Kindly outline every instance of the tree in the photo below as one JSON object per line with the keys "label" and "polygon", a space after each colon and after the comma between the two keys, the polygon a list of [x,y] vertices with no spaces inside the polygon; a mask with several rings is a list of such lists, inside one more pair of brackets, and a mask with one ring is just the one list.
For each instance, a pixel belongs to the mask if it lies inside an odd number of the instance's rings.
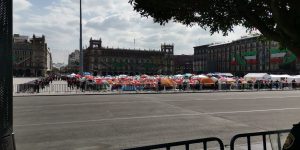
{"label": "tree", "polygon": [[211,34],[221,32],[225,35],[232,31],[234,26],[239,25],[246,27],[248,31],[251,31],[257,29],[268,39],[280,42],[283,47],[286,47],[299,56],[300,54],[300,1],[298,0],[129,0],[129,4],[133,5],[135,11],[139,12],[143,17],[153,17],[155,22],[163,25],[172,20],[188,26],[198,25],[205,29],[210,29]]}

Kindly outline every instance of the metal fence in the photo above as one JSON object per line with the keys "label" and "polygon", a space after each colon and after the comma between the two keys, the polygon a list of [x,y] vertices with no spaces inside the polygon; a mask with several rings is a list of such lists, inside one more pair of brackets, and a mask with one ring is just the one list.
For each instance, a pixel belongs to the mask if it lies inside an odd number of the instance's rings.
{"label": "metal fence", "polygon": [[[231,150],[235,150],[236,146],[236,141],[240,139],[245,139],[247,144],[246,143],[247,150],[251,150],[252,148],[252,146],[251,139],[255,137],[261,137],[262,139],[262,145],[263,150],[267,150],[267,144],[268,142],[267,140],[268,136],[270,140],[269,143],[271,143],[272,147],[272,149],[276,149],[281,150],[282,148],[282,140],[286,140],[281,138],[282,135],[285,134],[289,133],[291,131],[288,129],[284,130],[280,130],[274,131],[261,132],[249,133],[235,135],[231,140],[230,144],[230,148]],[[271,136],[274,135],[275,135],[275,140],[273,141],[271,140]]]}
{"label": "metal fence", "polygon": [[[235,150],[237,147],[244,150],[259,149],[267,150],[268,147],[267,144],[271,145],[270,149],[275,150],[280,150],[282,149],[282,145],[285,138],[282,138],[282,135],[286,134],[286,135],[292,130],[288,129],[285,129],[287,130],[268,131],[264,132],[257,132],[240,134],[236,135],[231,139],[230,144],[230,150]],[[123,150],[149,150],[162,149],[169,150],[178,148],[188,150],[192,149],[191,147],[195,145],[196,144],[198,144],[196,149],[200,149],[206,150],[210,149],[219,150],[225,150],[225,146],[220,138],[212,137],[210,138],[196,139],[194,140],[184,141],[169,143],[154,145],[145,146],[126,149]],[[262,141],[259,141],[261,148],[253,147],[252,148],[252,144],[258,144],[256,143],[252,143],[251,139],[258,138],[256,137],[260,137]],[[218,144],[213,147],[208,146],[208,143],[213,143]],[[242,143],[237,144],[238,139],[239,140],[243,140]],[[272,138],[273,135],[276,138]],[[203,147],[199,148],[199,146]],[[274,139],[276,140],[271,140]]]}
{"label": "metal fence", "polygon": [[173,147],[183,146],[185,150],[189,150],[191,145],[194,144],[198,144],[202,143],[203,149],[204,150],[208,150],[208,148],[209,148],[207,144],[210,142],[217,142],[218,146],[216,147],[214,147],[214,149],[216,148],[222,150],[224,150],[224,146],[223,141],[218,138],[212,137],[210,138],[198,139],[186,141],[175,142],[173,143],[169,143],[154,145],[147,146],[141,147],[139,147],[127,149],[124,150],[147,150],[162,149],[171,150],[172,146]]}
{"label": "metal fence", "polygon": [[18,94],[27,93],[27,94],[34,93],[43,93],[47,94],[60,93],[96,93],[113,92],[117,93],[122,92],[157,92],[161,93],[166,92],[190,92],[213,91],[261,91],[292,90],[300,90],[300,84],[286,83],[260,84],[259,83],[247,84],[237,84],[210,84],[188,85],[164,86],[155,86],[146,84],[144,85],[105,85],[91,84],[87,84],[83,86],[79,85],[55,84],[44,85],[24,84],[20,84],[14,85],[14,94]]}

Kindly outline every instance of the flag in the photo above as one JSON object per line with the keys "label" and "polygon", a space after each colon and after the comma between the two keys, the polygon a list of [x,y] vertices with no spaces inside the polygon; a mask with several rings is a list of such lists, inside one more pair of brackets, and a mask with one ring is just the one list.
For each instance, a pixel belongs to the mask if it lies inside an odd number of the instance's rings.
{"label": "flag", "polygon": [[254,65],[252,64],[257,64],[256,55],[252,55],[254,56],[244,56],[245,60],[246,60],[247,64]]}
{"label": "flag", "polygon": [[231,65],[237,65],[237,62],[235,56],[232,56],[232,58],[230,64]]}
{"label": "flag", "polygon": [[271,51],[271,55],[270,58],[271,56],[270,61],[273,63],[282,63],[283,62],[283,58],[286,56],[286,52],[282,51]]}

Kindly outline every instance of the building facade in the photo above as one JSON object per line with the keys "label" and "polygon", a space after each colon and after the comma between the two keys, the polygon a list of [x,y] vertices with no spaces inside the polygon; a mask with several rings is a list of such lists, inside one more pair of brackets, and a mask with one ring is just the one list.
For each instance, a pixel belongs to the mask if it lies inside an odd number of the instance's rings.
{"label": "building facade", "polygon": [[69,71],[70,72],[78,73],[79,72],[80,58],[80,51],[78,50],[76,50],[70,54],[68,58],[68,64],[67,68]]}
{"label": "building facade", "polygon": [[102,40],[93,40],[91,37],[88,48],[84,49],[84,72],[92,72],[95,76],[95,74],[102,75],[109,75],[126,74],[130,75],[147,74],[172,74],[174,65],[173,61],[174,51],[174,45],[166,44],[161,44],[161,50],[150,50],[130,49],[110,48],[102,46]]}
{"label": "building facade", "polygon": [[47,72],[51,72],[53,68],[53,64],[52,55],[50,51],[50,49],[48,49],[47,54]]}
{"label": "building facade", "polygon": [[213,44],[198,46],[194,47],[194,71],[198,73],[217,72],[230,72],[237,75],[242,75],[246,73],[253,72],[281,73],[290,73],[292,74],[297,73],[297,57],[289,51],[280,49],[278,42],[263,40],[261,36],[253,36],[249,37],[242,37],[242,38],[228,43],[218,44]]}
{"label": "building facade", "polygon": [[174,74],[178,74],[193,73],[193,55],[174,55]]}
{"label": "building facade", "polygon": [[[47,43],[45,41],[45,36],[40,37],[36,37],[35,35],[30,39],[26,36],[18,35],[20,34],[15,34],[13,38],[13,72],[14,76],[27,76],[25,77],[34,76],[45,76],[47,71],[47,69],[52,69],[51,68],[52,60],[52,58],[51,54],[47,47]],[[49,68],[46,67],[48,63],[48,67]]]}

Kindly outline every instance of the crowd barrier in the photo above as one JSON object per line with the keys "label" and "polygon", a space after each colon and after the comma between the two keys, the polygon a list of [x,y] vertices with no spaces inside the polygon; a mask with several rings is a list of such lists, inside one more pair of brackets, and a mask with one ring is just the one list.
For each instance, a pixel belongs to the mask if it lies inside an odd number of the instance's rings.
{"label": "crowd barrier", "polygon": [[292,83],[282,83],[262,84],[258,83],[242,84],[235,83],[227,84],[220,83],[218,84],[209,84],[187,85],[166,86],[160,85],[162,86],[144,85],[121,85],[87,84],[83,86],[79,85],[56,84],[42,85],[26,84],[22,84],[14,85],[14,94],[23,93],[69,93],[67,92],[75,93],[90,92],[94,93],[111,91],[110,92],[134,91],[139,92],[139,91],[150,92],[185,92],[183,91],[192,92],[203,91],[207,90],[212,91],[250,91],[283,90],[300,90],[300,84]]}
{"label": "crowd barrier", "polygon": [[222,141],[218,138],[212,137],[213,138],[196,139],[195,140],[183,141],[171,143],[160,144],[156,145],[152,145],[148,146],[140,147],[125,149],[123,150],[147,150],[162,149],[171,150],[172,147],[178,147],[183,146],[185,150],[189,150],[191,145],[196,144],[202,143],[202,146],[203,150],[207,150],[211,148],[208,147],[208,143],[211,142],[217,142],[218,146],[216,147],[214,145],[214,150],[215,148],[222,150],[224,150],[224,145]]}
{"label": "crowd barrier", "polygon": [[[259,149],[267,150],[268,149],[267,144],[271,145],[272,146],[268,148],[271,150],[271,149],[275,150],[276,149],[281,150],[282,148],[283,142],[286,140],[281,138],[282,135],[285,134],[287,135],[290,131],[290,129],[285,129],[287,130],[268,131],[264,132],[257,132],[240,134],[236,135],[231,139],[230,144],[230,150],[236,150],[237,148],[245,150],[257,149],[257,146],[256,148],[252,148],[251,138],[256,137],[262,137],[262,141],[263,142],[259,141],[262,145],[257,145],[262,147],[258,148]],[[209,149],[220,150],[224,150],[226,147],[221,139],[214,137],[210,138],[198,139],[195,140],[183,141],[178,142],[161,144],[155,145],[145,146],[133,148],[125,149],[123,150],[149,150],[162,149],[171,150],[171,148],[179,147],[180,146],[182,150],[190,150],[191,145],[196,144],[202,143],[202,147],[201,149],[205,150]],[[217,142],[218,146],[208,147],[207,143],[210,142]],[[239,143],[239,145],[238,146],[236,140],[244,139],[242,138],[246,138],[246,142]],[[275,135],[276,140],[272,140],[272,135]]]}
{"label": "crowd barrier", "polygon": [[[281,150],[282,148],[283,143],[285,140],[285,138],[283,139],[280,137],[284,134],[288,135],[287,134],[291,131],[288,129],[284,130],[271,131],[263,132],[247,133],[235,135],[231,140],[230,145],[230,150],[235,150],[236,146],[236,142],[237,140],[246,138],[246,144],[247,150],[255,149],[253,147],[252,149],[251,138],[257,137],[261,137],[262,139],[262,145],[263,150],[267,150],[267,143],[268,143],[267,139],[269,136],[269,142],[271,146],[272,149],[276,149]],[[275,140],[272,141],[272,135],[275,135]]]}

